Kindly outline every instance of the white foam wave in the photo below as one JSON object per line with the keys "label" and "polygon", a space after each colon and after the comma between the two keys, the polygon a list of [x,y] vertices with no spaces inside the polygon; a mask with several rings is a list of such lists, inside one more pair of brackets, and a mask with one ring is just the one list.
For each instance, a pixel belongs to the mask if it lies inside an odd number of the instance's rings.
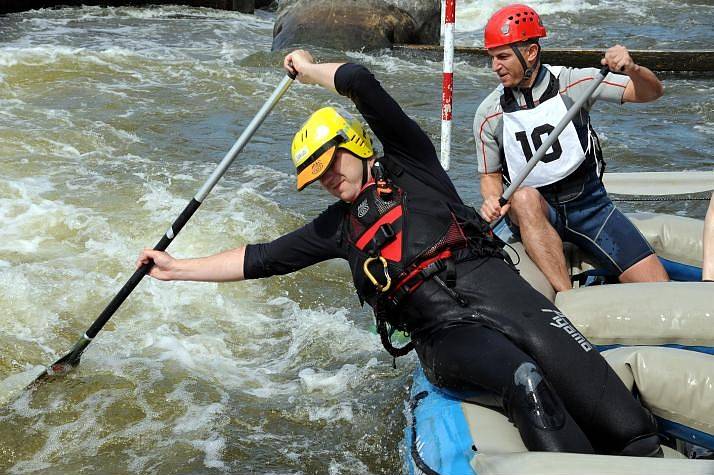
{"label": "white foam wave", "polygon": [[[59,395],[49,402],[49,408],[33,409],[30,394],[26,393],[12,405],[18,414],[29,419],[32,429],[45,434],[44,443],[33,455],[32,459],[18,462],[8,473],[25,473],[50,468],[60,455],[65,462],[71,463],[70,458],[76,453],[81,453],[83,457],[97,455],[106,445],[112,445],[118,440],[129,440],[140,438],[146,455],[132,458],[130,466],[134,473],[143,473],[147,465],[156,463],[172,453],[176,443],[183,443],[191,446],[204,455],[204,463],[207,467],[226,469],[220,455],[226,442],[220,434],[221,427],[227,425],[228,419],[221,415],[225,410],[227,397],[224,393],[217,402],[200,403],[201,396],[185,390],[180,386],[166,397],[166,401],[176,402],[175,394],[182,391],[186,394],[179,401],[184,410],[183,415],[172,416],[171,406],[147,399],[154,387],[153,381],[148,384],[139,379],[137,390],[117,388],[98,391],[81,399],[73,398],[73,415],[65,422],[59,424],[52,419],[52,412],[60,411],[66,404],[65,398],[73,395]],[[128,406],[140,418],[133,420],[129,419],[106,432],[106,418]],[[64,442],[71,437],[73,450],[68,452]],[[171,434],[171,440],[164,439],[168,428]],[[136,374],[132,379],[136,381]]]}
{"label": "white foam wave", "polygon": [[[465,0],[458,4],[456,12],[456,31],[461,32],[474,31],[483,29],[491,15],[501,8],[514,3],[509,0]],[[600,8],[597,4],[586,2],[579,0],[538,0],[529,2],[528,5],[535,9],[541,16],[552,15],[562,13],[568,13]]]}
{"label": "white foam wave", "polygon": [[[674,11],[685,11],[692,7],[684,3],[667,0],[632,0],[624,3],[618,0],[581,1],[577,0],[536,0],[526,3],[532,7],[543,17],[547,29],[555,23],[551,18],[566,14],[571,15],[583,12],[603,13],[607,15],[627,17],[645,18],[651,16],[653,11],[659,8]],[[483,45],[482,35],[468,34],[482,31],[491,15],[501,8],[514,2],[506,0],[488,0],[484,1],[472,0],[466,0],[457,4],[456,15],[456,36],[462,33],[472,42],[476,45]]]}
{"label": "white foam wave", "polygon": [[161,364],[177,364],[184,370],[216,387],[236,389],[259,398],[267,399],[295,394],[301,385],[308,392],[320,392],[335,396],[365,382],[379,361],[373,358],[365,366],[346,364],[332,375],[318,368],[308,367],[300,376],[300,381],[283,378],[286,373],[301,370],[302,361],[314,361],[319,354],[329,353],[328,359],[341,359],[356,352],[378,353],[381,347],[375,335],[355,327],[354,323],[346,318],[347,310],[301,310],[294,301],[281,297],[261,305],[272,314],[263,313],[255,300],[262,298],[253,291],[259,283],[251,283],[254,288],[245,288],[249,283],[233,284],[240,293],[239,299],[222,294],[222,287],[229,284],[164,283],[152,281],[138,289],[134,299],[142,304],[135,307],[130,334],[116,335],[110,342],[118,348],[134,348]]}
{"label": "white foam wave", "polygon": [[89,209],[77,207],[58,199],[47,199],[42,196],[55,189],[50,177],[26,177],[10,181],[0,180],[0,188],[7,190],[8,198],[0,198],[0,218],[4,224],[0,229],[0,252],[24,254],[29,257],[34,254],[41,254],[43,250],[41,246],[48,241],[52,241],[61,246],[60,239],[66,239],[66,233],[74,234],[81,238],[84,230],[89,235],[97,236],[99,229],[107,224],[101,217],[93,216]]}
{"label": "white foam wave", "polygon": [[197,20],[206,19],[221,21],[236,20],[243,24],[258,25],[267,24],[269,21],[258,16],[232,11],[180,6],[163,5],[148,7],[107,7],[85,6],[78,10],[78,16],[77,21],[82,21],[100,19],[127,18],[146,20],[168,20],[175,22],[184,20],[188,22]]}
{"label": "white foam wave", "polygon": [[324,406],[310,407],[308,410],[308,416],[310,421],[328,421],[331,423],[342,420],[350,422],[354,419],[352,404],[346,401],[343,401],[334,405],[326,407]]}
{"label": "white foam wave", "polygon": [[[190,404],[185,412],[173,422],[172,433],[177,436],[200,437],[192,438],[190,442],[192,446],[204,452],[204,465],[209,468],[228,469],[227,465],[222,459],[221,455],[226,445],[226,439],[217,433],[230,423],[230,418],[226,415],[228,399],[227,395],[223,394],[220,402],[204,405]],[[193,402],[193,397],[180,385],[174,392],[168,395],[167,400],[171,401],[176,399]]]}
{"label": "white foam wave", "polygon": [[[62,72],[67,72],[68,67],[80,74],[95,76],[103,72],[114,72],[117,79],[124,78],[132,85],[140,84],[143,88],[151,84],[163,85],[167,75],[172,78],[181,80],[194,79],[193,75],[198,72],[225,82],[228,73],[224,67],[256,51],[241,43],[233,45],[229,54],[218,55],[215,51],[217,45],[207,44],[205,39],[196,39],[197,43],[178,48],[169,48],[161,44],[144,41],[140,42],[129,39],[117,43],[106,39],[110,36],[106,37],[97,36],[94,44],[81,46],[70,46],[53,44],[7,45],[0,48],[0,72],[6,79],[9,69],[19,65],[33,67],[46,67],[59,65]],[[145,36],[145,32],[140,31],[129,38]],[[201,56],[201,61],[196,61],[196,56]],[[215,59],[207,59],[206,56],[215,57]]]}
{"label": "white foam wave", "polygon": [[417,62],[407,59],[396,57],[389,51],[370,53],[362,51],[349,51],[345,55],[356,62],[367,65],[376,66],[390,73],[405,71],[409,71],[413,73],[420,73],[430,75],[438,74],[442,72],[443,68],[441,61],[434,61],[426,59],[422,61]]}
{"label": "white foam wave", "polygon": [[[228,346],[226,336],[204,328],[201,334],[187,336],[173,325],[164,324],[154,330],[144,339],[143,350],[159,353],[158,360],[176,362],[183,368],[194,374],[214,383],[219,382],[226,386],[240,386],[245,380],[245,374],[237,370],[232,352]],[[141,322],[142,326],[147,322]]]}
{"label": "white foam wave", "polygon": [[364,367],[360,368],[353,364],[348,364],[344,365],[335,372],[316,370],[310,367],[302,369],[298,375],[301,381],[303,388],[308,392],[321,392],[333,396],[338,395],[346,391],[363,383],[365,379],[369,377],[372,368],[378,365],[377,360],[373,358],[368,361]]}
{"label": "white foam wave", "polygon": [[346,473],[355,473],[366,474],[371,473],[369,467],[365,465],[365,463],[356,456],[352,454],[345,454],[346,461],[341,463],[331,458],[328,468],[328,475],[340,475]]}
{"label": "white foam wave", "polygon": [[694,125],[693,127],[694,129],[702,132],[705,134],[710,135],[714,135],[714,123],[705,123],[707,124],[702,124]]}
{"label": "white foam wave", "polygon": [[191,441],[191,445],[205,453],[204,460],[204,465],[208,468],[215,468],[227,471],[229,467],[222,459],[222,453],[226,445],[226,441],[224,437],[221,437],[215,434],[212,434],[208,439],[194,440]]}
{"label": "white foam wave", "polygon": [[270,301],[269,304],[281,307],[284,317],[288,317],[292,321],[290,346],[287,351],[285,362],[299,360],[299,354],[309,349],[316,341],[320,341],[320,350],[325,350],[337,357],[345,353],[352,354],[360,352],[377,352],[382,348],[377,336],[356,327],[353,321],[348,318],[349,310],[342,308],[316,308],[302,309],[298,303],[284,297],[279,297]]}
{"label": "white foam wave", "polygon": [[31,66],[37,66],[46,65],[57,61],[61,58],[82,58],[85,49],[63,46],[51,45],[45,46],[21,47],[6,47],[0,48],[0,67],[9,67],[21,64]]}
{"label": "white foam wave", "polygon": [[40,375],[46,369],[42,366],[38,365],[26,365],[26,369],[18,373],[15,373],[0,381],[0,405],[7,405],[22,395],[22,391]]}
{"label": "white foam wave", "polygon": [[293,191],[292,185],[293,185],[294,176],[284,172],[268,167],[261,165],[256,165],[245,169],[242,174],[244,180],[242,181],[241,190],[249,191],[260,190],[261,194],[280,194],[289,191]]}

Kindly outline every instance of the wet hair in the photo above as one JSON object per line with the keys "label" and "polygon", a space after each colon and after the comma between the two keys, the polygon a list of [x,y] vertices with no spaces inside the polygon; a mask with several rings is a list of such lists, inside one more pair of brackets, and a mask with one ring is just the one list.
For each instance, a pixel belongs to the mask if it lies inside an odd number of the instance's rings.
{"label": "wet hair", "polygon": [[513,45],[519,48],[523,47],[527,47],[533,44],[537,45],[539,49],[539,53],[542,48],[537,37],[532,39],[530,39],[520,42],[516,43]]}

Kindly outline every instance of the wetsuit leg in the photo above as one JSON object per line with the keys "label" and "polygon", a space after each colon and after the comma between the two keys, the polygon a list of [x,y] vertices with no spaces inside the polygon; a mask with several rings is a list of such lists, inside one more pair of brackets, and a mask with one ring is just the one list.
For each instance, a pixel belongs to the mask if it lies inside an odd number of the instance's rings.
{"label": "wetsuit leg", "polygon": [[435,385],[446,388],[453,392],[471,392],[485,389],[499,396],[506,414],[517,427],[525,445],[530,450],[593,453],[592,446],[583,432],[575,422],[534,361],[500,333],[477,324],[468,324],[447,327],[432,334],[427,339],[414,341],[427,376]]}
{"label": "wetsuit leg", "polygon": [[603,186],[599,182],[586,188],[586,193],[573,202],[563,204],[561,208],[566,218],[561,234],[562,239],[575,244],[591,256],[604,269],[608,271],[613,275],[618,276],[634,264],[654,253],[654,250],[638,229],[634,225],[614,204],[607,195]]}
{"label": "wetsuit leg", "polygon": [[470,272],[460,269],[456,288],[471,300],[472,319],[503,334],[535,362],[577,423],[585,432],[598,452],[616,454],[624,451],[630,455],[652,455],[658,448],[655,423],[595,348],[569,321],[557,308],[500,260],[488,259],[483,262],[470,264]]}

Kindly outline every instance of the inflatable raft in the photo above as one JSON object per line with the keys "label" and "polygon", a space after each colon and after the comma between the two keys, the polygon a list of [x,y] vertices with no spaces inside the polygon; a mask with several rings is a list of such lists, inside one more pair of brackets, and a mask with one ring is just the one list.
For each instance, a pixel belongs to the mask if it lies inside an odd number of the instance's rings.
{"label": "inflatable raft", "polygon": [[545,277],[528,257],[520,243],[514,242],[504,226],[497,232],[513,246],[509,251],[525,279],[563,311],[582,334],[595,344],[626,385],[636,393],[642,402],[657,418],[665,458],[641,458],[617,456],[530,452],[524,446],[517,430],[499,410],[467,402],[447,394],[430,384],[420,369],[415,372],[409,407],[410,422],[405,430],[405,449],[407,469],[410,474],[472,475],[565,474],[714,474],[714,460],[695,460],[688,457],[708,457],[714,449],[714,284],[694,281],[701,278],[702,235],[703,221],[668,215],[637,213],[629,216],[655,249],[675,282],[596,285],[598,272],[578,250],[566,246],[566,255],[572,276],[581,275],[581,286],[557,295]]}

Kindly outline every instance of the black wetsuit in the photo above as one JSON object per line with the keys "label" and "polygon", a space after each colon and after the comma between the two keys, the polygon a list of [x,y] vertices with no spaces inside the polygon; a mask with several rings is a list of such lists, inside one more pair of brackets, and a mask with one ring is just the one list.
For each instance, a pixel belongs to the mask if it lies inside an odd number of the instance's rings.
{"label": "black wetsuit", "polygon": [[[405,323],[428,378],[436,385],[454,391],[488,391],[494,394],[518,428],[527,448],[534,450],[615,453],[648,455],[657,449],[656,427],[642,406],[636,401],[604,359],[569,323],[556,307],[526,282],[502,259],[468,254],[472,250],[460,249],[455,291],[468,299],[468,305],[460,306],[434,280],[427,280],[412,294],[399,304],[395,319]],[[351,98],[384,147],[384,157],[380,158],[395,184],[408,194],[412,203],[421,199],[459,205],[463,204],[453,184],[439,163],[433,144],[417,124],[406,115],[368,70],[361,66],[347,63],[337,70],[334,81],[338,93]],[[247,246],[243,273],[249,279],[289,273],[328,259],[350,257],[350,242],[343,236],[350,205],[339,200],[306,226],[268,243]]]}

